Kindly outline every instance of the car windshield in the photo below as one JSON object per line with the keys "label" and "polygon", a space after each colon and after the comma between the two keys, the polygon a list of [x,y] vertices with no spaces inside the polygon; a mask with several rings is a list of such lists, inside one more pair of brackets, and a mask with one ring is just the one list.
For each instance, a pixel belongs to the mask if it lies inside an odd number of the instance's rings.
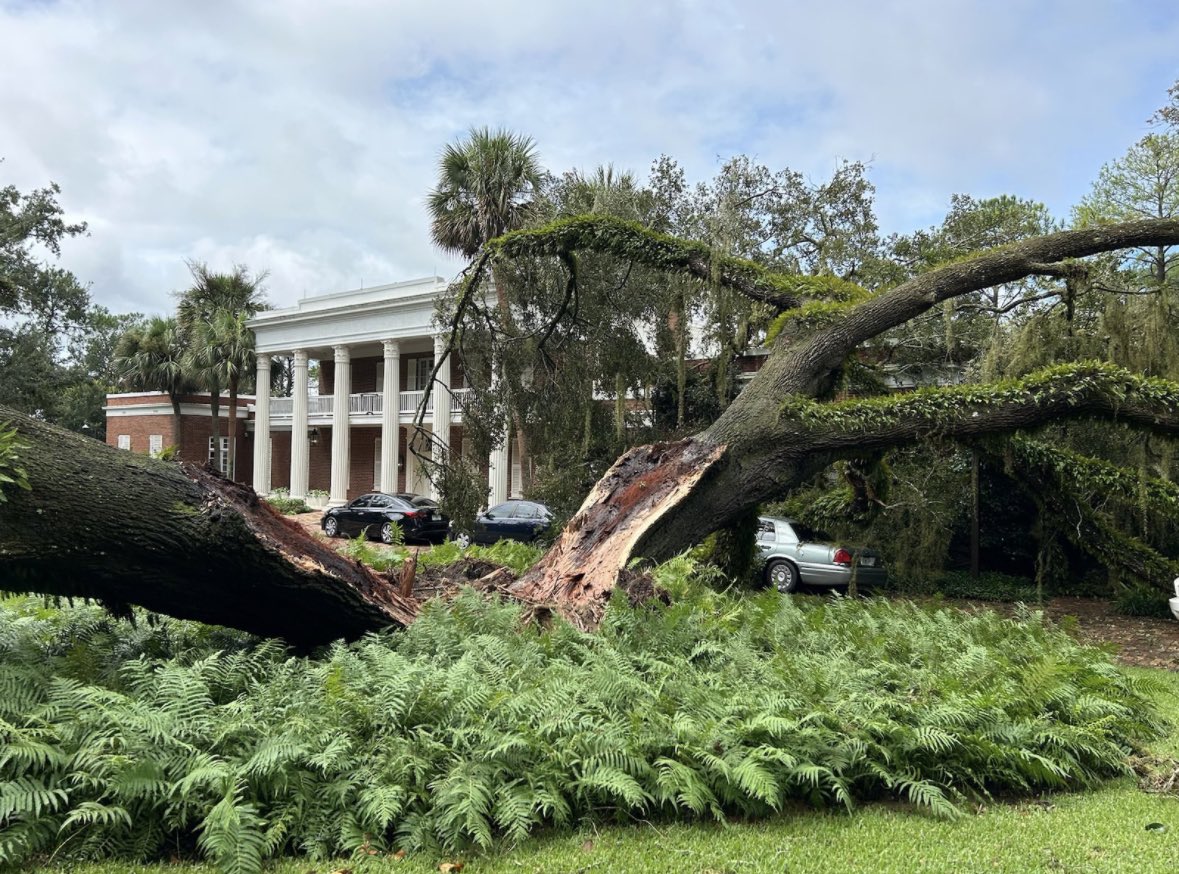
{"label": "car windshield", "polygon": [[440,505],[435,500],[425,497],[419,496],[408,500],[416,507],[427,508],[436,508]]}

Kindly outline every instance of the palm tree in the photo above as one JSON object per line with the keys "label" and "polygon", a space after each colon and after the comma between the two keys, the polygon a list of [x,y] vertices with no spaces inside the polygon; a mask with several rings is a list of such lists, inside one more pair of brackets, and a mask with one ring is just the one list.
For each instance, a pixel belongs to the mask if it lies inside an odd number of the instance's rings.
{"label": "palm tree", "polygon": [[129,389],[140,391],[161,391],[168,393],[173,409],[173,429],[171,445],[178,446],[180,441],[180,397],[195,387],[195,382],[176,320],[171,318],[154,317],[145,325],[135,326],[122,335],[116,346],[115,362],[120,384]]}
{"label": "palm tree", "polygon": [[[438,184],[428,197],[433,241],[443,250],[473,258],[488,240],[524,225],[532,213],[542,174],[532,138],[503,130],[493,131],[485,127],[471,130],[464,141],[446,146],[440,159]],[[506,333],[513,333],[513,321],[504,283],[493,266],[500,328]],[[525,457],[527,444],[520,412],[509,397],[520,460]]]}
{"label": "palm tree", "polygon": [[229,454],[227,474],[232,480],[236,472],[236,455],[237,397],[243,379],[248,380],[255,367],[254,335],[245,322],[267,305],[263,293],[264,272],[251,276],[246,267],[237,264],[231,273],[213,273],[201,262],[188,262],[194,282],[191,288],[181,294],[177,309],[177,319],[188,347],[189,359],[210,392],[213,442],[217,447],[220,437],[219,416],[221,387],[228,387],[230,406],[228,421]]}
{"label": "palm tree", "polygon": [[488,240],[522,226],[531,213],[536,192],[541,180],[541,170],[535,154],[535,144],[531,138],[502,130],[493,132],[487,128],[471,129],[467,140],[446,147],[440,159],[438,184],[428,197],[433,241],[444,250],[472,258]]}

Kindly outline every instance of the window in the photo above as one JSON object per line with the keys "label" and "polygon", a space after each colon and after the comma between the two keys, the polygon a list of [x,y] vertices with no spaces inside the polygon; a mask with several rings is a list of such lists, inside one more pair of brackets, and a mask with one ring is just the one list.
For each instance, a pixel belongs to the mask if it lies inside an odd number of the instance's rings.
{"label": "window", "polygon": [[219,437],[220,447],[215,449],[214,438],[210,437],[208,443],[208,463],[212,465],[223,474],[227,473],[228,469],[229,437]]}
{"label": "window", "polygon": [[117,440],[117,448],[124,450],[131,450],[131,438],[129,434],[119,434]]}
{"label": "window", "polygon": [[375,367],[375,393],[382,393],[384,389],[384,365],[383,361],[377,361]]}
{"label": "window", "polygon": [[419,357],[410,360],[410,364],[408,376],[409,386],[407,390],[414,391],[424,390],[429,382],[429,378],[434,366],[434,357]]}
{"label": "window", "polygon": [[775,527],[773,522],[769,520],[760,520],[758,530],[757,539],[763,541],[774,541],[776,537]]}
{"label": "window", "polygon": [[161,455],[163,448],[163,437],[159,434],[149,435],[149,454],[155,457]]}
{"label": "window", "polygon": [[514,518],[516,514],[519,501],[509,501],[500,504],[488,510],[486,515],[497,519]]}
{"label": "window", "polygon": [[374,445],[374,464],[373,489],[381,489],[382,461],[382,438],[376,437]]}

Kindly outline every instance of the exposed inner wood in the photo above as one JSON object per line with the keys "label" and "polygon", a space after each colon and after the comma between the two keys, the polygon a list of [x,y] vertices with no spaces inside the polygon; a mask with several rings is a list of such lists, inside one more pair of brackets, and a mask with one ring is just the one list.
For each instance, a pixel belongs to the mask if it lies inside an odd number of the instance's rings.
{"label": "exposed inner wood", "polygon": [[570,620],[586,628],[597,624],[609,594],[646,534],[690,493],[697,483],[725,453],[725,447],[691,438],[679,441],[638,447],[625,453],[600,480],[547,554],[509,589],[513,596],[532,603],[553,605]]}

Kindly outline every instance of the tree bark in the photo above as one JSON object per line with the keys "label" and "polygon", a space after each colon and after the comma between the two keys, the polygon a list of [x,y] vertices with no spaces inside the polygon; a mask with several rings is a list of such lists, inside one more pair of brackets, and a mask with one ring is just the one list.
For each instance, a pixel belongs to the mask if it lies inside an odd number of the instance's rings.
{"label": "tree bark", "polygon": [[302,648],[410,622],[416,614],[416,602],[400,595],[396,584],[343,557],[259,500],[251,489],[231,482],[199,466],[174,464],[124,452],[0,407],[0,421],[12,421],[25,448],[21,454],[32,489],[11,491],[0,505],[0,589],[95,598],[112,605],[133,604],[173,616],[236,627],[262,635],[279,636]]}

